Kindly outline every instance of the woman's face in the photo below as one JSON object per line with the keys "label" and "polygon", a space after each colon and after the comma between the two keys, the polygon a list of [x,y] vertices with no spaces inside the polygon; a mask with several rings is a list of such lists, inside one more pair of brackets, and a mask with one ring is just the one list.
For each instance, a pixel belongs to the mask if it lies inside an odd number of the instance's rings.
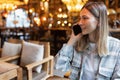
{"label": "woman's face", "polygon": [[97,29],[98,21],[97,20],[92,13],[91,13],[85,8],[83,8],[80,13],[80,18],[79,16],[80,19],[78,23],[81,27],[82,29],[82,33],[83,35],[90,34],[95,31],[96,27]]}

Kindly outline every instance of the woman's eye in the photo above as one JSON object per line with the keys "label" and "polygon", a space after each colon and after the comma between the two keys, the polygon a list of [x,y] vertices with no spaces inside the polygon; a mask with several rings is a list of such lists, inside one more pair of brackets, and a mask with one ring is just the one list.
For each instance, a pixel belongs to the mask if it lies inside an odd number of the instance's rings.
{"label": "woman's eye", "polygon": [[81,17],[77,20],[83,20],[90,19],[88,17]]}
{"label": "woman's eye", "polygon": [[81,19],[88,19],[88,17],[84,17]]}

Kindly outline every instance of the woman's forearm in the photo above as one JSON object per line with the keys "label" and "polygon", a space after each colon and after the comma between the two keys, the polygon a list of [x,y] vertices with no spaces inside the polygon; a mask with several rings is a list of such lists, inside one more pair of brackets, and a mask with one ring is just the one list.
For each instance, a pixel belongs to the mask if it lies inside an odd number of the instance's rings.
{"label": "woman's forearm", "polygon": [[73,47],[69,45],[65,44],[66,45],[63,45],[62,49],[59,51],[56,57],[56,61],[55,68],[58,69],[62,70],[63,71],[67,71],[71,68],[71,64],[70,63],[72,59],[73,53]]}

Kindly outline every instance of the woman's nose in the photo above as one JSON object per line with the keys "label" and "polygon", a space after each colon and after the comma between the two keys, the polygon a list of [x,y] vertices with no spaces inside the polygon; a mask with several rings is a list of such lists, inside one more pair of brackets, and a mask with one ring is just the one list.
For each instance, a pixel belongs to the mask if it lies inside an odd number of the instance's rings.
{"label": "woman's nose", "polygon": [[82,20],[79,20],[78,23],[80,26],[83,24]]}

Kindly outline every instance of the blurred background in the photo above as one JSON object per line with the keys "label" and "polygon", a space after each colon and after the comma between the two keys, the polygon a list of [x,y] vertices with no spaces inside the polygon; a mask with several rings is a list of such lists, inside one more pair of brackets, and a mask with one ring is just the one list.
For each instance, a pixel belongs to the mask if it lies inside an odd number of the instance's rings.
{"label": "blurred background", "polygon": [[[1,48],[3,44],[5,40],[6,41],[10,38],[14,38],[26,40],[30,40],[49,41],[51,44],[51,55],[55,55],[59,50],[63,44],[64,43],[68,41],[71,31],[71,27],[74,23],[78,21],[78,15],[83,5],[88,1],[97,1],[95,0],[0,0],[0,46]],[[108,10],[108,14],[110,30],[110,35],[119,39],[120,39],[120,0],[96,0],[99,1],[103,1],[106,5]]]}

